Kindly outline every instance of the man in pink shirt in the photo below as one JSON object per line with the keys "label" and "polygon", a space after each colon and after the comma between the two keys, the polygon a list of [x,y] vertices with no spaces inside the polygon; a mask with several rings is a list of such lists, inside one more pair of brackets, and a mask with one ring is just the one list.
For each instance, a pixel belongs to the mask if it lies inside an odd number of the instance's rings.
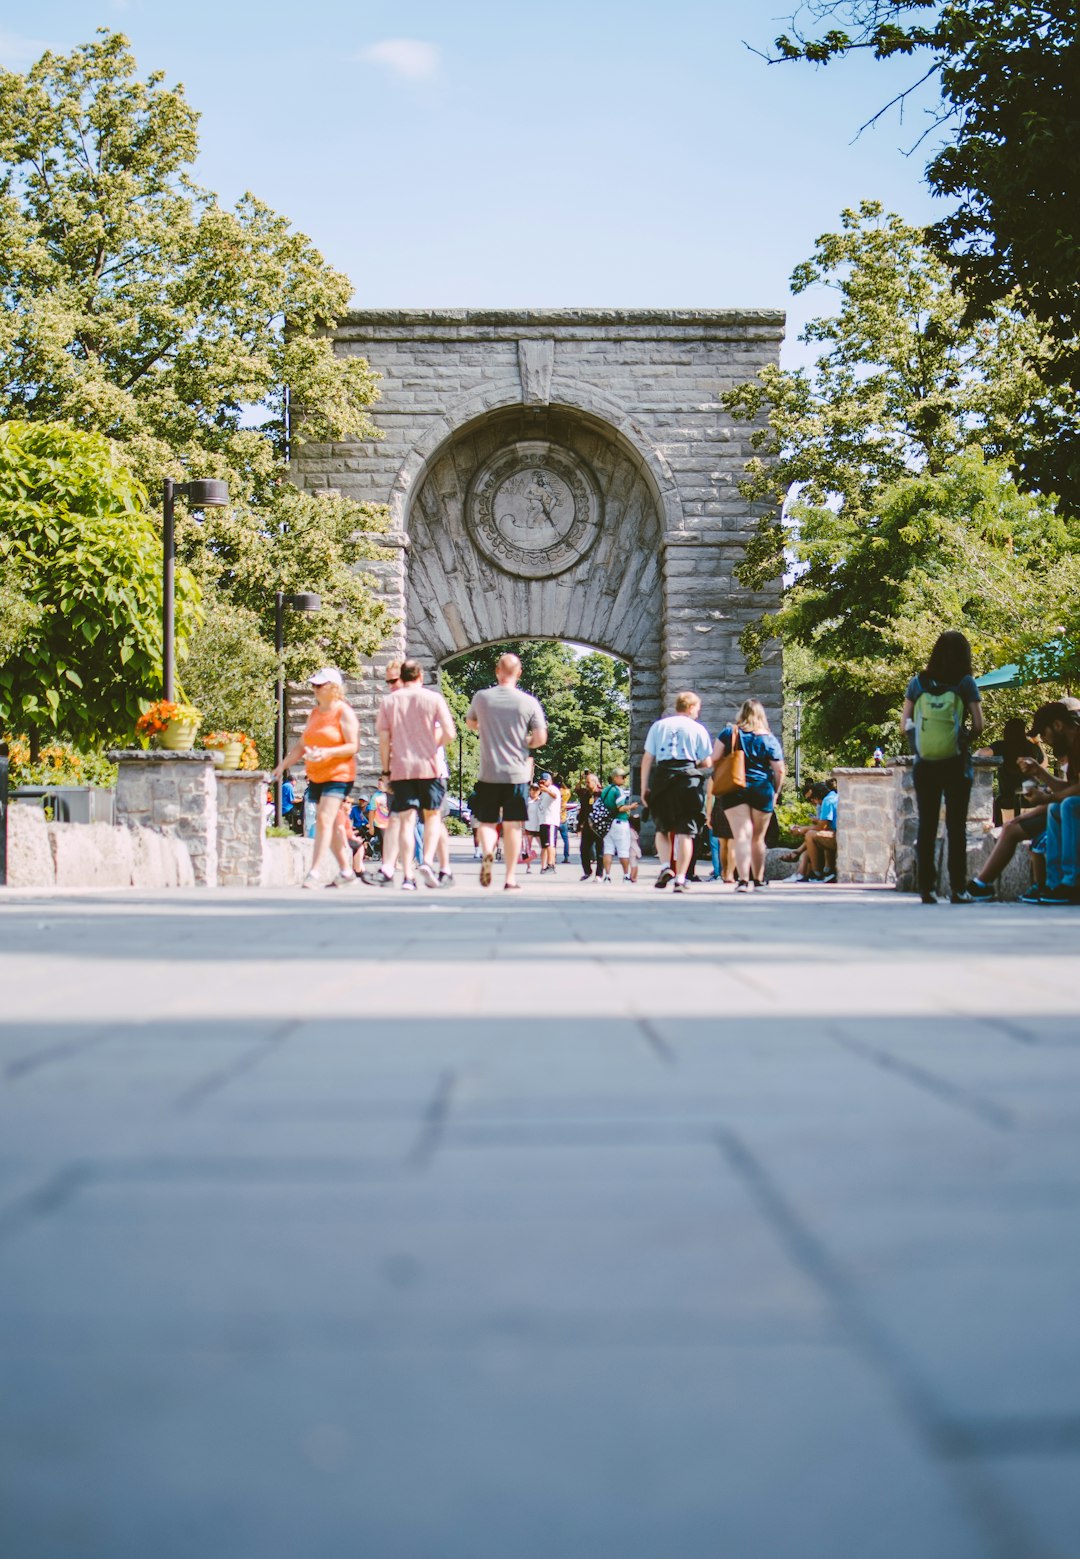
{"label": "man in pink shirt", "polygon": [[400,666],[400,686],[381,700],[376,721],[382,769],[390,773],[391,825],[386,831],[386,842],[381,867],[361,873],[363,882],[388,887],[393,881],[399,854],[402,861],[405,891],[416,891],[412,870],[417,815],[422,812],[424,824],[424,857],[419,869],[427,886],[450,886],[453,878],[448,870],[437,872],[434,864],[443,825],[440,810],[446,791],[445,781],[439,778],[439,751],[456,738],[456,729],[451,712],[440,691],[423,687],[423,669],[416,660],[406,659]]}

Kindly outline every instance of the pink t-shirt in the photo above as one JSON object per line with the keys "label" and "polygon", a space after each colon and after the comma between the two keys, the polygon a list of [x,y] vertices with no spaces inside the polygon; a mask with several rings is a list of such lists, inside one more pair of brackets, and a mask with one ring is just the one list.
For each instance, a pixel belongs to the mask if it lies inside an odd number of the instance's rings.
{"label": "pink t-shirt", "polygon": [[447,740],[454,740],[456,730],[451,712],[441,693],[418,682],[405,685],[381,699],[376,721],[376,732],[390,735],[390,779],[428,779],[438,777],[437,725],[446,735]]}

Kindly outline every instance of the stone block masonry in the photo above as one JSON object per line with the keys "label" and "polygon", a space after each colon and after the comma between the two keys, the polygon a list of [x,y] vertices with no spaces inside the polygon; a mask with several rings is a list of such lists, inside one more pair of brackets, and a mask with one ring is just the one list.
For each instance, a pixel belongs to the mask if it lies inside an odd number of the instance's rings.
{"label": "stone block masonry", "polygon": [[110,752],[108,757],[119,766],[116,793],[116,816],[118,823],[131,823],[151,828],[183,840],[190,856],[196,884],[216,886],[218,879],[218,804],[213,755],[208,752],[169,752],[162,750],[127,749]]}
{"label": "stone block masonry", "polygon": [[348,315],[334,335],[339,355],[363,355],[382,378],[374,415],[385,436],[379,443],[302,446],[291,473],[298,486],[390,506],[394,561],[372,570],[400,626],[348,694],[361,719],[361,771],[365,784],[375,775],[374,709],[387,659],[407,648],[434,672],[444,661],[479,645],[515,638],[556,638],[589,644],[627,660],[632,673],[632,745],[636,762],[648,725],[685,685],[701,691],[705,723],[717,729],[749,693],[760,697],[780,727],[781,664],[778,650],[749,678],[738,642],[744,627],[776,599],[776,590],[753,595],[733,573],[760,516],[738,494],[753,431],[724,414],[718,395],[777,361],[784,315],[770,310],[529,310],[376,311]]}
{"label": "stone block masonry", "polygon": [[[882,768],[841,768],[833,771],[838,790],[837,871],[840,883],[889,884],[909,893],[917,890],[915,846],[918,820],[912,760],[898,758]],[[969,876],[975,873],[988,854],[988,835],[993,813],[993,775],[999,760],[977,761],[967,822]],[[943,841],[943,825],[939,825],[940,891],[950,891]]]}
{"label": "stone block masonry", "polygon": [[9,885],[13,888],[122,888],[155,889],[193,886],[195,878],[185,843],[149,827],[130,825],[48,823],[44,813],[37,805],[19,804],[10,809]]}
{"label": "stone block masonry", "polygon": [[258,886],[263,882],[266,849],[266,799],[270,775],[261,771],[228,771],[219,769],[216,774],[217,796],[217,838],[218,884],[223,887]]}

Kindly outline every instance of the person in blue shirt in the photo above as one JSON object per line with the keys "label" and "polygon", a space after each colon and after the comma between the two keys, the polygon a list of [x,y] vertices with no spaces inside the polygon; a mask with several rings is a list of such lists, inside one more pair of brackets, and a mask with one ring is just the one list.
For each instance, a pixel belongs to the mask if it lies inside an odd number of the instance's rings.
{"label": "person in blue shirt", "polygon": [[711,764],[709,731],[697,719],[702,703],[697,694],[686,689],[676,696],[674,714],[655,721],[647,734],[641,769],[641,793],[656,826],[656,847],[663,865],[653,887],[663,890],[672,881],[674,893],[687,892],[687,876],[693,860],[696,838],[705,826],[705,774]]}
{"label": "person in blue shirt", "polygon": [[838,798],[835,786],[831,781],[814,784],[811,788],[811,795],[816,804],[816,820],[814,824],[800,827],[795,830],[802,833],[805,853],[803,861],[793,880],[798,881],[818,880],[828,882],[836,881],[836,863]]}
{"label": "person in blue shirt", "polygon": [[735,722],[727,725],[718,733],[712,755],[714,764],[731,752],[736,743],[743,749],[746,771],[746,787],[718,798],[732,833],[736,865],[736,892],[746,893],[765,884],[766,834],[786,772],[781,743],[771,731],[763,705],[757,699],[746,699]]}

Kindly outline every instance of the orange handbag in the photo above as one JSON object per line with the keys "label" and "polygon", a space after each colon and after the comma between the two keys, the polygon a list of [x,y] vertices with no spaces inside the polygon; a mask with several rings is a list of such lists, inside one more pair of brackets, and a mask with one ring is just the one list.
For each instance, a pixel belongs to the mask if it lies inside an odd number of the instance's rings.
{"label": "orange handbag", "polygon": [[711,784],[711,795],[721,797],[746,788],[746,765],[739,727],[734,725],[731,751],[718,759],[714,766]]}

